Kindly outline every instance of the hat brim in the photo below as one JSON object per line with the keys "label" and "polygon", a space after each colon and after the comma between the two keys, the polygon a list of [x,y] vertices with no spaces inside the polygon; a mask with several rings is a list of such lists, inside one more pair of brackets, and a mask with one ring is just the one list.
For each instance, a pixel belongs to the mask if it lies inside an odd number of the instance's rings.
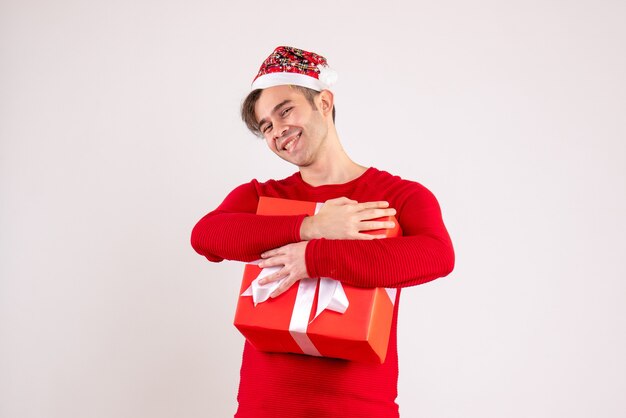
{"label": "hat brim", "polygon": [[309,88],[318,91],[327,90],[331,89],[326,84],[315,78],[304,74],[283,72],[278,72],[274,73],[270,73],[260,76],[253,81],[251,88],[252,90],[269,88],[271,87],[283,85],[295,85]]}

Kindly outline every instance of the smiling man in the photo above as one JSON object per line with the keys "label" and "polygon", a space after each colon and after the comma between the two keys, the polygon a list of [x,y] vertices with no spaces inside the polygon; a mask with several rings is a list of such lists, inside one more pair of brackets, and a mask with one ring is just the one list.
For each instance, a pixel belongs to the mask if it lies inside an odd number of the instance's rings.
{"label": "smiling man", "polygon": [[[421,284],[450,273],[454,265],[454,253],[436,198],[422,185],[352,161],[342,147],[335,126],[334,96],[330,88],[336,78],[323,56],[291,47],[278,47],[263,63],[242,106],[242,118],[252,132],[264,138],[269,149],[282,159],[296,166],[298,171],[285,179],[262,182],[253,180],[234,189],[219,207],[201,219],[192,231],[192,245],[198,253],[215,262],[225,260],[251,261],[262,258],[261,267],[280,266],[277,272],[262,279],[266,283],[281,281],[271,297],[277,297],[304,277],[329,277],[353,286],[400,288]],[[399,416],[397,397],[398,362],[396,336],[400,291],[397,291],[387,357],[381,365],[294,354],[259,352],[247,341],[244,348],[236,418],[303,417],[357,417],[394,418]],[[255,214],[260,196],[265,196],[325,203],[315,216],[261,216]],[[395,214],[403,233],[401,237],[382,239],[384,235],[373,235],[365,232],[394,227],[392,222],[375,220]]]}

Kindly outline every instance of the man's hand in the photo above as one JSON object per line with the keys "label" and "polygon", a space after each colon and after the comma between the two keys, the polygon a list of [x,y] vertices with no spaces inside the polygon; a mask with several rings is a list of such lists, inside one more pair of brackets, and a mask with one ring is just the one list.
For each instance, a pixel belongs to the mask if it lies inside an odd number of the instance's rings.
{"label": "man's hand", "polygon": [[276,266],[283,266],[279,271],[260,280],[258,284],[264,284],[284,279],[280,286],[270,295],[273,298],[278,296],[288,289],[296,282],[301,279],[308,277],[305,260],[305,251],[308,243],[305,240],[300,242],[289,244],[266,252],[261,255],[263,259],[259,265],[262,268]]}
{"label": "man's hand", "polygon": [[385,235],[373,235],[362,232],[372,230],[394,228],[394,222],[378,221],[371,221],[377,218],[396,215],[396,210],[388,207],[388,202],[379,201],[359,203],[345,197],[327,200],[316,215],[305,218],[300,229],[301,238],[305,241],[318,238],[335,239],[355,239],[366,240],[380,238],[385,238]]}

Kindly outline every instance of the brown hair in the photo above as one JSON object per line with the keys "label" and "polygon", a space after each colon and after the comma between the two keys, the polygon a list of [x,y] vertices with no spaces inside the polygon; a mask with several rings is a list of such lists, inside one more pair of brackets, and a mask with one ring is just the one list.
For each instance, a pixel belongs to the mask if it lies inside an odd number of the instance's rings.
{"label": "brown hair", "polygon": [[[258,123],[256,119],[255,110],[255,106],[262,92],[262,89],[257,89],[250,92],[243,102],[241,108],[241,116],[248,129],[254,134],[261,137],[262,133],[260,132]],[[302,94],[312,106],[313,110],[317,110],[313,99],[321,92],[308,88],[295,85],[289,85],[293,88],[301,92]],[[335,121],[335,107],[333,104],[332,114],[333,122]]]}

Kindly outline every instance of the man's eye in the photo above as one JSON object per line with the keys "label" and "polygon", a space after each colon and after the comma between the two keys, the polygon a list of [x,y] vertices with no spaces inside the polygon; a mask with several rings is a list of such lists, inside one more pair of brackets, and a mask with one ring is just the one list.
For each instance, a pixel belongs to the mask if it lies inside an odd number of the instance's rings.
{"label": "man's eye", "polygon": [[270,131],[272,125],[270,124],[265,125],[262,129],[262,131],[265,135],[265,133],[269,132],[269,129]]}
{"label": "man's eye", "polygon": [[283,117],[287,115],[290,111],[291,109],[292,111],[292,107],[291,107],[284,109],[281,113],[281,114]]}

